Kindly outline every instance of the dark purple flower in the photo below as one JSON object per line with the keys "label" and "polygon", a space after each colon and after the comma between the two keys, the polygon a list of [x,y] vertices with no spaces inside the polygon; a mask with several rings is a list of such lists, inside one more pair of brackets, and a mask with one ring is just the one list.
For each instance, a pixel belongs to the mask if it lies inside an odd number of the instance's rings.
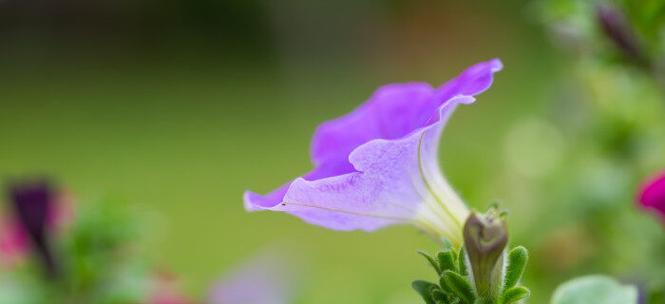
{"label": "dark purple flower", "polygon": [[35,253],[41,259],[47,274],[52,277],[56,275],[57,271],[55,262],[49,246],[48,224],[53,210],[54,197],[54,192],[49,183],[45,181],[37,181],[33,182],[23,182],[10,185],[9,190],[10,200],[12,203],[18,220],[31,241]]}
{"label": "dark purple flower", "polygon": [[639,195],[638,199],[640,203],[644,208],[651,209],[655,211],[660,215],[663,220],[665,220],[665,170],[655,177],[645,182],[643,186]]}
{"label": "dark purple flower", "polygon": [[244,198],[246,210],[268,210],[286,212],[297,216],[310,223],[337,230],[360,230],[372,231],[388,225],[404,223],[411,223],[433,236],[446,238],[457,245],[461,244],[463,224],[469,213],[468,209],[449,184],[441,172],[438,163],[438,143],[445,124],[457,106],[474,102],[474,96],[489,88],[493,80],[493,74],[502,68],[501,62],[496,59],[474,65],[452,80],[436,88],[424,83],[417,82],[387,85],[380,88],[363,104],[351,113],[319,125],[314,135],[311,150],[311,155],[315,168],[310,172],[286,184],[266,195],[246,192]]}
{"label": "dark purple flower", "polygon": [[614,7],[607,5],[599,5],[596,11],[598,21],[602,29],[605,34],[619,50],[623,53],[625,57],[639,64],[648,64],[639,44],[633,29],[625,17],[623,13]]}

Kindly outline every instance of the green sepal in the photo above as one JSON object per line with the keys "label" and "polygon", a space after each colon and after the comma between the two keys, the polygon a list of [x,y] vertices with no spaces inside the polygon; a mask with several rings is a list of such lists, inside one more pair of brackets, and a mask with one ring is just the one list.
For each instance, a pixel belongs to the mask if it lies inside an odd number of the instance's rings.
{"label": "green sepal", "polygon": [[439,285],[442,290],[446,293],[450,294],[454,294],[453,290],[446,284],[444,280],[444,276],[442,275],[439,279]]}
{"label": "green sepal", "polygon": [[508,263],[505,276],[504,291],[516,286],[521,279],[525,270],[528,259],[528,252],[526,248],[522,246],[517,246],[511,250],[508,256]]}
{"label": "green sepal", "polygon": [[477,298],[473,304],[495,304],[497,303],[496,300],[495,300],[491,298]]}
{"label": "green sepal", "polygon": [[464,248],[462,247],[459,252],[457,259],[458,269],[458,273],[464,276],[467,276],[468,274],[466,262],[466,254]]}
{"label": "green sepal", "polygon": [[506,304],[517,303],[517,302],[530,296],[530,290],[525,287],[521,286],[516,286],[518,287],[513,287],[504,291],[500,299],[500,304]]}
{"label": "green sepal", "polygon": [[444,292],[439,289],[434,289],[431,294],[432,298],[436,304],[449,304],[449,298]]}
{"label": "green sepal", "polygon": [[446,251],[442,252],[439,252],[437,256],[438,258],[439,265],[441,272],[445,272],[447,270],[451,270],[457,272],[457,267],[456,262],[455,255],[453,251]]}
{"label": "green sepal", "polygon": [[426,259],[439,276],[442,274],[442,271],[438,263],[435,258],[423,251],[419,250],[417,252]]}
{"label": "green sepal", "polygon": [[455,272],[448,270],[443,272],[441,279],[441,286],[445,285],[453,294],[462,300],[462,303],[469,304],[473,304],[475,299],[475,295],[473,290],[467,279]]}
{"label": "green sepal", "polygon": [[439,288],[436,284],[429,282],[420,280],[412,281],[412,288],[421,295],[426,304],[438,304],[433,297],[433,292]]}

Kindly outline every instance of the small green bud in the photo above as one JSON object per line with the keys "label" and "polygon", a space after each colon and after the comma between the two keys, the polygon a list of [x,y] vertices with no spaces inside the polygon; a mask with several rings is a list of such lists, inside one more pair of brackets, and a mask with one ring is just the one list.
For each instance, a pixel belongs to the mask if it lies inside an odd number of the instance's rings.
{"label": "small green bud", "polygon": [[480,298],[485,299],[496,300],[501,292],[503,285],[503,256],[508,240],[508,236],[505,222],[501,218],[497,216],[495,209],[491,209],[486,215],[471,214],[467,220],[464,227],[464,245],[470,264],[472,275],[477,293]]}

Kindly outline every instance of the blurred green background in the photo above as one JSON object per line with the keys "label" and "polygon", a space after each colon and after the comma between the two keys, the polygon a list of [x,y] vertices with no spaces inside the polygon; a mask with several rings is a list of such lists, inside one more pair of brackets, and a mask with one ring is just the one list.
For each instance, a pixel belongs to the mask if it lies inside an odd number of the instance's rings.
{"label": "blurred green background", "polygon": [[[534,210],[546,208],[535,198],[514,197],[520,193],[494,183],[517,165],[529,176],[529,166],[565,166],[558,155],[565,146],[563,135],[541,116],[554,108],[551,97],[566,69],[557,63],[556,53],[527,1],[432,1],[427,0],[293,1],[177,1],[4,1],[0,2],[0,178],[47,174],[76,195],[79,204],[111,197],[140,211],[148,223],[148,255],[155,263],[177,274],[191,296],[204,296],[211,283],[229,269],[268,248],[278,248],[292,256],[304,279],[299,287],[298,303],[418,303],[418,297],[410,288],[410,280],[434,276],[415,253],[416,249],[433,250],[437,245],[411,227],[394,227],[374,233],[332,231],[305,224],[293,216],[271,213],[246,213],[242,206],[242,192],[248,189],[264,192],[310,169],[308,145],[316,124],[351,111],[383,83],[419,80],[440,84],[471,64],[498,56],[506,67],[497,77],[495,85],[472,106],[459,109],[444,133],[441,153],[443,169],[469,205],[482,210],[497,199],[514,212],[509,222],[517,240],[524,239],[525,230],[539,221]],[[515,143],[533,127],[553,136],[533,139],[540,145],[515,148]],[[535,290],[534,303],[544,303],[553,285]],[[522,164],[518,154],[530,152],[547,154]]]}

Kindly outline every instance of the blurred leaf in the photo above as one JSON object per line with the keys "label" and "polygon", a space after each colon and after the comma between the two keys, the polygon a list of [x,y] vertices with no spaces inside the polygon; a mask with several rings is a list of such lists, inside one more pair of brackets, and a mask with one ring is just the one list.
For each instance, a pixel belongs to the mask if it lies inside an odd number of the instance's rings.
{"label": "blurred leaf", "polygon": [[552,296],[552,304],[620,304],[637,303],[638,299],[638,291],[634,286],[622,285],[610,277],[598,275],[592,275],[571,280],[559,286]]}

